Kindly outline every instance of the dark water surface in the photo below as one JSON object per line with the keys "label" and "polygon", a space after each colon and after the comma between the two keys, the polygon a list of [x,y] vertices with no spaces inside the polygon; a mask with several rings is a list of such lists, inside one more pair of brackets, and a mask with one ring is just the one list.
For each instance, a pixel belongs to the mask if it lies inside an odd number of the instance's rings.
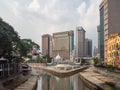
{"label": "dark water surface", "polygon": [[41,75],[40,76],[38,80],[38,86],[37,90],[91,90],[87,88],[82,82],[78,74],[68,77],[64,78],[59,78],[50,74],[46,73],[45,73]]}

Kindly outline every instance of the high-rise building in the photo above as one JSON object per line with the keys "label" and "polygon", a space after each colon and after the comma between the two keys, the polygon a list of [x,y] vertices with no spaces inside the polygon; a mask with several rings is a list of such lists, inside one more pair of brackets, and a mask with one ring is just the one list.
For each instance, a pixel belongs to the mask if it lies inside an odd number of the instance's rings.
{"label": "high-rise building", "polygon": [[99,39],[100,37],[100,58],[103,62],[104,60],[104,7],[100,7],[100,30],[99,31],[100,35]]}
{"label": "high-rise building", "polygon": [[53,37],[51,35],[50,40],[50,57],[52,57],[52,53],[53,45]]}
{"label": "high-rise building", "polygon": [[[102,0],[101,4],[100,5],[100,31],[101,35],[100,33],[101,36],[99,37],[103,38],[101,42],[99,43],[102,43],[104,46],[104,48],[102,47],[103,48],[105,53],[104,54],[104,59],[107,60],[107,44],[108,38],[111,34],[115,33],[119,33],[120,31],[120,17],[119,19],[120,13],[120,9],[119,11],[120,7],[120,0]],[[100,48],[101,50],[101,45]],[[103,43],[104,41],[104,45]],[[100,54],[102,54],[101,52]]]}
{"label": "high-rise building", "polygon": [[85,57],[92,57],[92,40],[86,38],[85,41]]}
{"label": "high-rise building", "polygon": [[92,40],[88,39],[88,57],[92,57]]}
{"label": "high-rise building", "polygon": [[81,27],[77,27],[76,30],[76,59],[81,58],[85,56],[85,33],[86,31]]}
{"label": "high-rise building", "polygon": [[74,47],[74,33],[72,30],[70,31],[61,32],[53,33],[53,48],[52,53],[53,57],[57,56],[58,54],[62,57],[60,58],[66,59],[70,59],[70,53],[73,51]]}
{"label": "high-rise building", "polygon": [[51,36],[49,34],[45,34],[43,35],[42,36],[42,55],[44,56],[49,55],[50,57],[50,44]]}
{"label": "high-rise building", "polygon": [[94,48],[93,55],[94,57],[98,56],[98,47],[97,49],[95,45]]}
{"label": "high-rise building", "polygon": [[86,37],[85,42],[85,55],[83,56],[88,57],[88,39]]}
{"label": "high-rise building", "polygon": [[[100,39],[101,41],[100,34],[100,26],[97,26],[98,38],[98,54],[101,55],[103,55],[101,54],[100,53]],[[101,57],[103,56],[99,56]]]}

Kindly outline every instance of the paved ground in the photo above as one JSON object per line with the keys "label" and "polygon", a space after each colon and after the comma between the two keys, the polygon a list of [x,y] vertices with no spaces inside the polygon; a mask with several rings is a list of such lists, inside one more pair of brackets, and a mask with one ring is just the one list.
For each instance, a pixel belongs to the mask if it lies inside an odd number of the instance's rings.
{"label": "paved ground", "polygon": [[97,86],[104,90],[120,90],[120,74],[118,74],[111,72],[106,71],[101,69],[97,69],[93,67],[92,67],[88,69],[83,72],[80,73],[80,75],[84,77],[86,80],[91,81],[91,83],[92,83]]}
{"label": "paved ground", "polygon": [[35,90],[33,89],[37,87],[35,87],[37,82],[37,77],[35,76],[31,76],[27,81],[19,86],[15,89],[13,90]]}
{"label": "paved ground", "polygon": [[[26,82],[29,86],[30,84],[30,87],[32,87],[36,86],[29,83],[28,82],[31,82],[35,84],[37,82],[35,81],[38,74],[36,74],[38,73],[34,71],[36,70],[31,70],[33,71],[25,72],[24,75],[21,73],[10,76],[11,77],[0,78],[0,90],[12,90],[18,86],[21,86],[23,82],[24,83],[25,83],[26,86]],[[20,89],[23,90],[31,90],[29,89]]]}
{"label": "paved ground", "polygon": [[32,69],[31,73],[29,74],[31,75],[28,80],[20,85],[13,90],[35,90],[36,88],[37,83],[38,73],[37,74],[36,70]]}
{"label": "paved ground", "polygon": [[27,76],[23,76],[22,73],[21,73],[7,77],[3,78],[0,78],[0,90],[12,90],[21,83],[25,82],[26,81],[28,77]]}

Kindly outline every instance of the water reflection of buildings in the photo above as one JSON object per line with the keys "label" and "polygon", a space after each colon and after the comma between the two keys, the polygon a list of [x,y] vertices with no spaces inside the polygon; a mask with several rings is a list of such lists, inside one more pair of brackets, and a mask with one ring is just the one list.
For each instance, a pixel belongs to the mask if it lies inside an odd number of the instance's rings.
{"label": "water reflection of buildings", "polygon": [[79,74],[75,74],[77,75],[71,76],[70,80],[71,84],[71,88],[73,88],[69,90],[89,90],[84,84],[81,80]]}
{"label": "water reflection of buildings", "polygon": [[70,87],[69,81],[70,83],[69,78],[59,78],[61,79],[54,77],[56,76],[51,76],[47,75],[43,77],[42,82],[42,90],[71,90]]}
{"label": "water reflection of buildings", "polygon": [[36,89],[39,90],[89,90],[84,84],[81,80],[78,73],[77,75],[76,73],[76,75],[64,78],[58,78],[58,77],[46,74],[44,75],[43,75],[41,80],[42,80],[41,84],[42,82],[42,88],[40,89]]}

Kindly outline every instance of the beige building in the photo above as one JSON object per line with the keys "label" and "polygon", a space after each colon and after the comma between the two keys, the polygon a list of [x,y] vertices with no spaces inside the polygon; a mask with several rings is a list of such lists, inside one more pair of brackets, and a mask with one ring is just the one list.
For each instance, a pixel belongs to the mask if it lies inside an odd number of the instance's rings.
{"label": "beige building", "polygon": [[[100,25],[102,22],[103,26],[100,27],[100,29],[103,28],[104,30],[104,34],[103,32],[104,36],[104,53],[105,51],[104,55],[104,59],[106,60],[108,56],[107,55],[107,44],[108,38],[111,34],[115,33],[119,33],[120,31],[120,0],[102,0],[101,4],[100,5],[100,17],[101,15],[100,21],[101,19]],[[103,18],[103,23],[102,21]]]}
{"label": "beige building", "polygon": [[67,31],[63,32],[53,33],[53,43],[52,56],[55,57],[59,54],[62,58],[63,59],[70,59],[70,52],[72,52],[74,48],[74,33],[71,29],[71,31]]}
{"label": "beige building", "polygon": [[42,55],[44,56],[49,55],[50,57],[50,44],[51,36],[49,34],[45,34],[43,35],[42,36]]}
{"label": "beige building", "polygon": [[120,68],[120,33],[114,33],[116,34],[111,34],[109,37],[107,45],[107,53],[108,57],[107,58],[107,62],[105,62],[109,65],[113,65],[115,67]]}

